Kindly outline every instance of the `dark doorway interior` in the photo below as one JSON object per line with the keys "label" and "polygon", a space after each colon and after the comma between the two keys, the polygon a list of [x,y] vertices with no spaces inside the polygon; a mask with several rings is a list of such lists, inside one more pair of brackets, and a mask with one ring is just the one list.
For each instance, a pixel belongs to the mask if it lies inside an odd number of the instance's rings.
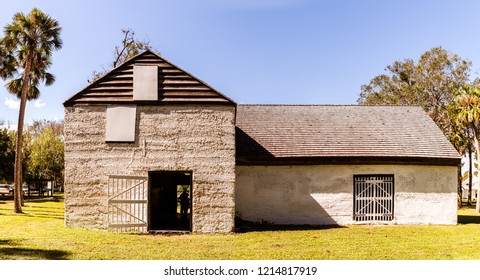
{"label": "dark doorway interior", "polygon": [[192,173],[188,171],[153,171],[149,173],[149,184],[150,188],[149,195],[149,230],[172,230],[191,231],[191,211],[192,189]]}

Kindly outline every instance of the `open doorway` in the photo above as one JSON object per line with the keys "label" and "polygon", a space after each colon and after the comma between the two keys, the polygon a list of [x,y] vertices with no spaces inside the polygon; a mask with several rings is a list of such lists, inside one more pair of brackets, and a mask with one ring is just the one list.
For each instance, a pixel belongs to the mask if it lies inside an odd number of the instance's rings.
{"label": "open doorway", "polygon": [[192,172],[188,171],[150,171],[149,176],[149,230],[168,230],[191,231],[191,223],[192,211],[191,207],[192,195]]}

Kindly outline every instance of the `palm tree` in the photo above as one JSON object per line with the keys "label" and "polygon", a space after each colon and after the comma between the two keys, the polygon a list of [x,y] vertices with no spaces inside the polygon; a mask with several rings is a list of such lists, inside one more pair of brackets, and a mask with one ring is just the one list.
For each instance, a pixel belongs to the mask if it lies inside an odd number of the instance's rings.
{"label": "palm tree", "polygon": [[[477,157],[477,159],[480,154],[480,130],[479,132],[480,124],[480,88],[472,85],[465,85],[459,90],[455,93],[456,99],[454,105],[456,108],[456,118],[458,122],[464,125],[468,130],[472,132],[473,147],[474,147]],[[480,214],[480,204],[478,195],[477,194],[476,212]],[[479,180],[477,184],[480,184]]]}
{"label": "palm tree", "polygon": [[[454,101],[448,105],[445,112],[446,114],[444,120],[447,122],[445,127],[448,128],[445,133],[448,139],[453,145],[460,155],[464,156],[466,152],[471,150],[471,137],[469,138],[468,130],[463,123],[460,123],[457,118],[459,109],[458,104]],[[458,208],[460,209],[462,206],[462,178],[461,169],[459,166],[458,171],[458,179],[457,183],[458,187],[457,193],[458,199]],[[470,164],[469,169],[473,168]]]}
{"label": "palm tree", "polygon": [[14,183],[15,187],[15,213],[21,213],[22,174],[22,140],[25,110],[27,100],[38,98],[39,94],[38,84],[43,80],[47,86],[54,82],[54,76],[46,72],[51,64],[50,58],[53,50],[57,50],[61,48],[62,44],[60,37],[61,28],[57,20],[53,19],[35,7],[28,15],[22,13],[18,13],[14,15],[12,23],[4,27],[4,37],[0,43],[1,48],[5,54],[7,59],[3,59],[0,64],[0,73],[3,78],[14,77],[17,71],[19,74],[14,79],[7,83],[7,89],[12,93],[17,95],[20,99],[19,117],[18,120]]}
{"label": "palm tree", "polygon": [[8,51],[5,46],[3,41],[0,36],[0,78],[4,79],[12,77],[15,72],[16,68],[15,67],[15,60],[13,56]]}

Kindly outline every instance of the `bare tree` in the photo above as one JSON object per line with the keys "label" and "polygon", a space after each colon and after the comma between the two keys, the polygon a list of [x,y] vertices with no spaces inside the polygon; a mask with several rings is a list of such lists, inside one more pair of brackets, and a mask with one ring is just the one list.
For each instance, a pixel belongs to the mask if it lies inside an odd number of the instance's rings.
{"label": "bare tree", "polygon": [[92,83],[104,75],[110,70],[115,68],[120,65],[127,60],[139,54],[144,51],[153,49],[150,45],[149,41],[145,40],[141,41],[135,38],[135,32],[131,29],[122,29],[123,37],[120,45],[115,46],[113,53],[114,58],[112,63],[108,67],[106,70],[104,67],[102,71],[94,71],[88,82]]}

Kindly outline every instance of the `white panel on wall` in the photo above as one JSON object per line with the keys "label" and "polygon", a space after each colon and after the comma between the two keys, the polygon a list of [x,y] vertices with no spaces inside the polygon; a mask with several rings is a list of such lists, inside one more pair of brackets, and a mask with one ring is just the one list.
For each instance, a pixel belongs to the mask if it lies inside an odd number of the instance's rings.
{"label": "white panel on wall", "polygon": [[134,142],[135,140],[136,109],[136,107],[128,106],[107,106],[106,135],[106,142]]}
{"label": "white panel on wall", "polygon": [[158,66],[154,66],[148,65],[149,66],[141,65],[134,65],[133,88],[133,100],[142,101],[154,101],[158,100]]}

